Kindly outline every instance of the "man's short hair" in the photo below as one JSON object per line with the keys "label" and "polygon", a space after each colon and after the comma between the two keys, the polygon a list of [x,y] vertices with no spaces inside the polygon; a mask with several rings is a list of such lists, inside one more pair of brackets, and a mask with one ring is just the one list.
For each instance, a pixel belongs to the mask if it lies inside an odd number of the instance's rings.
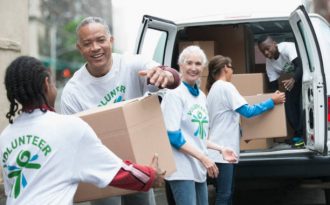
{"label": "man's short hair", "polygon": [[98,23],[104,26],[105,29],[108,34],[111,35],[111,33],[108,25],[105,21],[105,20],[99,17],[95,17],[89,16],[91,17],[87,17],[80,22],[76,28],[76,35],[78,40],[79,38],[79,34],[78,36],[79,31],[81,28],[82,27],[91,23]]}
{"label": "man's short hair", "polygon": [[273,39],[271,36],[267,35],[262,35],[258,38],[257,43],[259,44],[263,43],[265,41],[269,38]]}

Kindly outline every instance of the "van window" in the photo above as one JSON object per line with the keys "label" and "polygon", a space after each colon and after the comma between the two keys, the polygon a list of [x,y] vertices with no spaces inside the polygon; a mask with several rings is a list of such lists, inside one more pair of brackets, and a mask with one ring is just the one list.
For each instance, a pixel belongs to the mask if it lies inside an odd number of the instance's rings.
{"label": "van window", "polygon": [[307,34],[306,36],[306,32],[301,21],[299,22],[298,23],[298,27],[300,31],[300,32],[302,35],[303,41],[306,49],[306,53],[308,58],[309,68],[312,73],[314,70],[314,65],[315,65],[313,61],[314,61],[314,59],[312,55],[313,55],[311,51],[312,51],[311,46],[312,39],[308,39]]}
{"label": "van window", "polygon": [[141,54],[161,64],[163,64],[164,59],[165,47],[167,37],[167,33],[164,31],[148,28],[145,35],[144,39],[148,39],[142,44]]}

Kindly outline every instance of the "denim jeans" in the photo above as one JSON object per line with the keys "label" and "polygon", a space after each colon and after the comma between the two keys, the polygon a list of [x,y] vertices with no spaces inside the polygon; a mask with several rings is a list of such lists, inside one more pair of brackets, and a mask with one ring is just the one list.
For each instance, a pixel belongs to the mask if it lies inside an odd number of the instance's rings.
{"label": "denim jeans", "polygon": [[208,205],[208,192],[207,185],[206,181],[202,183],[199,183],[192,180],[174,180],[172,181],[168,181],[169,184],[172,191],[172,192],[176,205]]}
{"label": "denim jeans", "polygon": [[216,180],[216,205],[232,205],[232,201],[234,190],[234,182],[235,168],[235,164],[220,163],[216,163],[217,166],[219,170],[219,174]]}
{"label": "denim jeans", "polygon": [[131,204],[138,205],[154,205],[156,204],[154,194],[153,189],[152,189],[147,192],[140,192],[132,194],[120,196],[111,197],[102,199],[99,199],[91,202],[92,205],[133,205]]}

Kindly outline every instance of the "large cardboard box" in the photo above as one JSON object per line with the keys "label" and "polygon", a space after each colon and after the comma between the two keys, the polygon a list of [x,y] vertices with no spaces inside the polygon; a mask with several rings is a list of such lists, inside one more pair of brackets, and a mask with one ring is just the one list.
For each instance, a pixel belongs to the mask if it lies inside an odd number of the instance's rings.
{"label": "large cardboard box", "polygon": [[[284,104],[279,104],[281,105],[276,105],[273,109],[261,115],[253,117],[248,119],[241,116],[242,140],[252,139],[261,139],[268,138],[283,137],[287,136],[287,128],[285,112]],[[271,98],[271,94],[260,94],[262,95],[249,96],[245,96],[245,98],[250,105],[261,102],[267,99]]]}
{"label": "large cardboard box", "polygon": [[240,94],[244,96],[248,96],[260,94],[265,93],[266,87],[265,78],[265,74],[263,73],[249,73],[245,74],[233,74],[231,81],[235,86],[240,93]]}
{"label": "large cardboard box", "polygon": [[[139,98],[114,104],[85,111],[77,114],[80,117],[90,125],[104,144],[122,159],[146,165],[150,164],[154,153],[158,153],[159,157],[159,164],[160,168],[166,170],[167,176],[176,170],[174,158],[165,127],[159,101],[157,96],[147,96],[149,97]],[[100,189],[91,184],[81,183],[79,186],[74,199],[75,202],[87,201],[111,196],[133,193],[133,191],[124,190],[111,187]]]}
{"label": "large cardboard box", "polygon": [[192,41],[198,40],[199,41],[215,41],[215,54],[218,55],[228,56],[232,59],[233,65],[235,68],[235,73],[244,73],[251,72],[253,69],[255,64],[254,57],[254,36],[249,27],[245,25],[225,25],[221,26],[214,26],[192,27],[186,28],[184,31],[184,39]]}
{"label": "large cardboard box", "polygon": [[[249,73],[245,74],[233,74],[232,77],[231,82],[237,89],[241,95],[246,96],[250,96],[265,93],[266,89],[265,74],[263,73]],[[203,92],[206,93],[206,90],[207,76],[201,76],[200,81],[200,87]]]}
{"label": "large cardboard box", "polygon": [[[245,74],[233,74],[232,77],[231,82],[237,89],[241,95],[246,96],[250,96],[265,93],[266,89],[265,74],[263,73],[249,73]],[[201,76],[200,81],[200,87],[203,92],[206,93],[206,88],[207,76]]]}
{"label": "large cardboard box", "polygon": [[[179,43],[179,52],[181,53],[182,50],[187,47],[191,45],[196,45],[200,47],[204,52],[206,55],[208,62],[215,54],[215,42],[213,41],[183,41]],[[207,76],[208,74],[208,69],[209,68],[205,67],[201,76]]]}
{"label": "large cardboard box", "polygon": [[271,147],[274,143],[274,140],[271,138],[266,138],[268,139],[263,139],[245,140],[240,139],[240,149],[241,151],[250,150],[254,150],[267,149]]}

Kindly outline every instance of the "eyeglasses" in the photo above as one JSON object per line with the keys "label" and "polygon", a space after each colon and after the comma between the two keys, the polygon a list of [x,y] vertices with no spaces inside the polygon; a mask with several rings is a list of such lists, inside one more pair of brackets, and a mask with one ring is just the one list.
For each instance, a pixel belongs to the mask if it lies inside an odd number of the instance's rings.
{"label": "eyeglasses", "polygon": [[232,69],[233,71],[234,69],[235,68],[231,65],[226,65],[227,67]]}

